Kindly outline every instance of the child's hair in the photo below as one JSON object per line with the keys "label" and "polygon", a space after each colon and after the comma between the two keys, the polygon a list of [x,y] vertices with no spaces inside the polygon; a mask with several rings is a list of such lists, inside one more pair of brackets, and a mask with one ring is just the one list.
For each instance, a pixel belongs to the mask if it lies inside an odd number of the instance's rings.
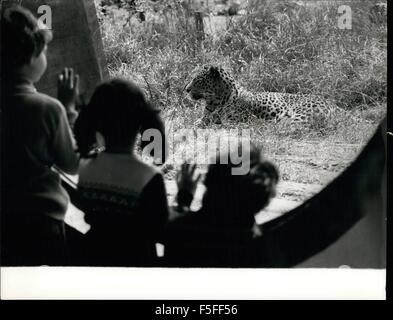
{"label": "child's hair", "polygon": [[[234,175],[232,169],[240,165],[234,165],[231,161],[230,153],[218,154],[216,160],[216,164],[209,165],[205,180],[205,185],[207,189],[203,202],[204,206],[211,207],[211,211],[219,220],[223,220],[227,224],[239,226],[247,226],[251,225],[255,222],[254,215],[264,208],[275,194],[276,190],[276,186],[279,180],[279,174],[275,165],[263,157],[261,149],[255,146],[251,146],[248,159],[243,161],[250,161],[250,169],[248,173],[244,175]],[[225,157],[227,164],[218,163],[224,159]]]}
{"label": "child's hair", "polygon": [[147,101],[143,92],[137,85],[130,81],[119,79],[114,79],[103,83],[97,87],[88,105],[83,108],[80,114],[74,130],[79,150],[82,156],[87,156],[91,150],[97,144],[96,137],[98,131],[104,138],[106,143],[117,144],[123,144],[133,140],[152,114],[159,112]]}
{"label": "child's hair", "polygon": [[0,33],[1,45],[1,70],[2,74],[6,74],[10,71],[12,71],[21,66],[28,63],[32,57],[38,57],[41,53],[46,45],[52,40],[52,34],[50,30],[39,28],[38,20],[33,15],[30,11],[20,6],[12,6],[2,10],[1,17],[1,29]]}

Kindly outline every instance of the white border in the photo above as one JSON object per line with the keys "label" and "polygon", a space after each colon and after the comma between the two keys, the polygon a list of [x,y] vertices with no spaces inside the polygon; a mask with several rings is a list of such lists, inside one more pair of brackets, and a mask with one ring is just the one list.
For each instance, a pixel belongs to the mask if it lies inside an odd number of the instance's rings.
{"label": "white border", "polygon": [[385,284],[386,270],[322,269],[171,269],[159,268],[155,269],[135,268],[65,268],[39,267],[35,268],[1,268],[1,298],[14,300],[23,299],[48,299],[65,300],[69,299],[118,300],[192,300],[274,300],[278,299],[321,300],[363,299],[382,300],[386,299]]}

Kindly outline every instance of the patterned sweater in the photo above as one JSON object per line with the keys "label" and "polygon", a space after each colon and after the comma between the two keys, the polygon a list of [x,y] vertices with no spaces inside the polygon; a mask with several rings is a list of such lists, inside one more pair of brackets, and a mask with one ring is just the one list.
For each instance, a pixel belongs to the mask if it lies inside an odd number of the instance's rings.
{"label": "patterned sweater", "polygon": [[81,201],[86,221],[92,226],[87,235],[90,240],[89,253],[93,264],[108,265],[147,265],[156,257],[155,246],[168,219],[168,206],[164,181],[161,173],[129,154],[115,154],[103,152],[97,158],[90,160],[81,167],[78,186],[81,197]]}

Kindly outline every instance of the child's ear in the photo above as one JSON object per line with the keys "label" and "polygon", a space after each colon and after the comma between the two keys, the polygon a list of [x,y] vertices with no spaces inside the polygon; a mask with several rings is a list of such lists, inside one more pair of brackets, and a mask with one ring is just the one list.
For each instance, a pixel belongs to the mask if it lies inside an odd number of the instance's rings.
{"label": "child's ear", "polygon": [[219,70],[218,67],[211,66],[210,68],[210,72],[213,76],[215,78],[219,78],[220,76]]}

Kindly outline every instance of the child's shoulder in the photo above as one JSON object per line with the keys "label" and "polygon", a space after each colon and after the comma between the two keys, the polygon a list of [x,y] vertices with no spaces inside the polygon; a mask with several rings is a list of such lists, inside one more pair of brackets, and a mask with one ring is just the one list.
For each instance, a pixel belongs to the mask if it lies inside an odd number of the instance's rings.
{"label": "child's shoulder", "polygon": [[162,173],[160,169],[148,163],[147,163],[137,156],[134,155],[130,160],[130,165],[128,168],[130,176],[131,175],[136,179],[134,180],[139,181],[139,185],[145,187],[152,184],[156,185],[158,184],[162,184],[164,180]]}
{"label": "child's shoulder", "polygon": [[133,160],[136,166],[147,176],[151,178],[152,178],[157,175],[162,175],[162,172],[156,167],[143,161],[143,160],[138,157],[135,157]]}
{"label": "child's shoulder", "polygon": [[48,95],[40,92],[35,93],[32,97],[36,102],[38,104],[45,108],[46,111],[50,112],[61,113],[65,111],[65,109],[61,102],[59,100]]}
{"label": "child's shoulder", "polygon": [[81,181],[90,180],[98,180],[106,184],[115,184],[127,188],[131,188],[134,190],[140,191],[151,182],[159,183],[156,179],[164,181],[160,170],[144,162],[136,156],[131,156],[115,154],[108,154],[104,152],[100,154],[97,158],[85,161],[80,167],[79,173]]}
{"label": "child's shoulder", "polygon": [[34,113],[38,115],[44,119],[58,119],[66,115],[66,110],[60,101],[46,94],[40,92],[34,91],[29,91],[18,94],[12,95],[9,101],[10,106],[15,107],[18,112],[23,112],[27,110],[28,114]]}

